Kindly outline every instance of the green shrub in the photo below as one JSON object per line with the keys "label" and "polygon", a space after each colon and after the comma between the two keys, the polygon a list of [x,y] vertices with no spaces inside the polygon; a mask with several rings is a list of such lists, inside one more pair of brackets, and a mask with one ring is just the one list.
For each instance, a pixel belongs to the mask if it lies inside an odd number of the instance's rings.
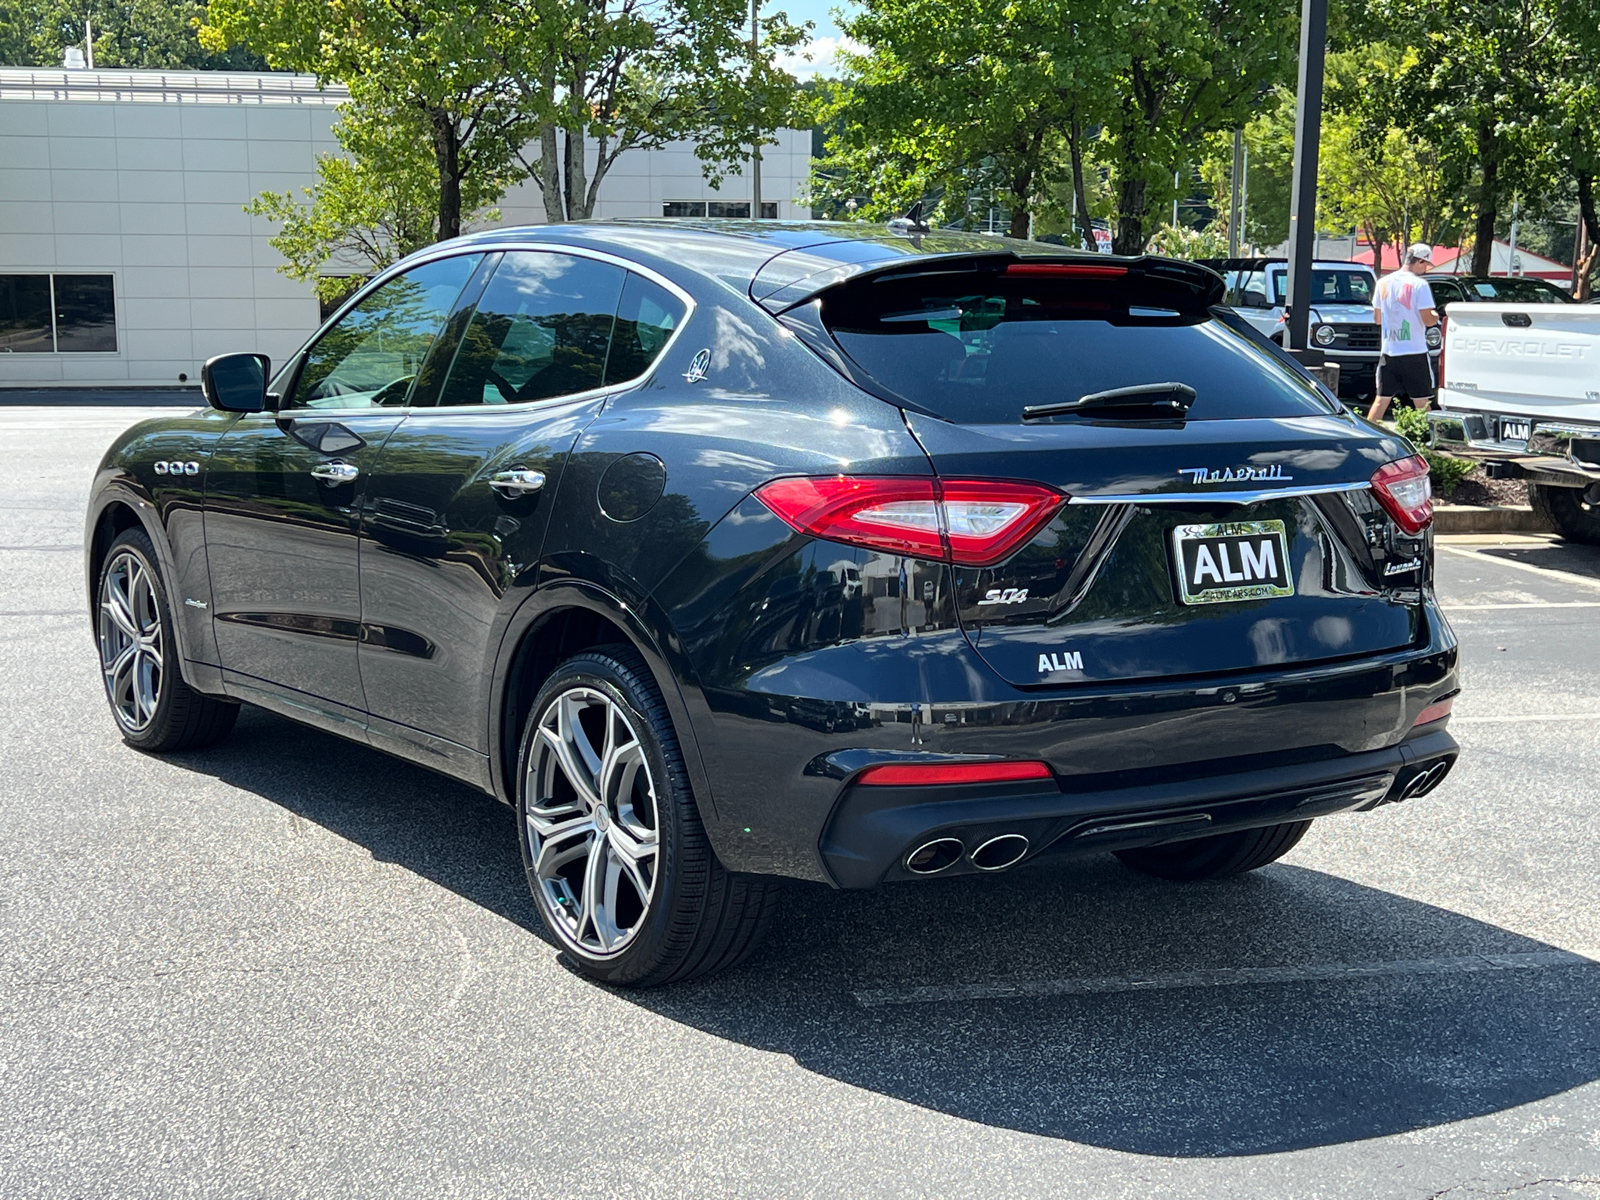
{"label": "green shrub", "polygon": [[1436,496],[1447,499],[1474,469],[1476,464],[1470,461],[1437,454],[1424,450],[1422,454],[1429,467],[1432,490]]}
{"label": "green shrub", "polygon": [[1428,443],[1428,421],[1425,413],[1413,408],[1396,408],[1394,416],[1395,424],[1398,432],[1420,448]]}

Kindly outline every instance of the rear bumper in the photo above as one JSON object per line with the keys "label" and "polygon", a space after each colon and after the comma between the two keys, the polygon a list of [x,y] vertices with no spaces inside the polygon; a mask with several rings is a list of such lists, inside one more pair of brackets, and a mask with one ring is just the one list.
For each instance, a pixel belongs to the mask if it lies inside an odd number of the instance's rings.
{"label": "rear bumper", "polygon": [[[821,858],[832,880],[842,888],[868,888],[885,881],[980,872],[972,853],[998,837],[1027,838],[1026,853],[1005,865],[1148,846],[1351,811],[1362,811],[1429,792],[1443,780],[1458,756],[1459,746],[1440,722],[1394,746],[1313,763],[1104,790],[1068,792],[1055,782],[965,788],[847,787],[821,838]],[[908,859],[918,848],[944,838],[961,844],[960,856],[932,873],[910,869]],[[834,770],[851,770],[850,756],[832,756]]]}
{"label": "rear bumper", "polygon": [[[1494,476],[1556,487],[1587,487],[1600,481],[1600,426],[1530,417],[1520,418],[1514,413],[1484,412],[1451,408],[1429,413],[1430,435],[1435,449],[1448,455],[1492,466]],[[1502,440],[1500,421],[1505,418],[1529,420],[1531,436],[1526,440]]]}

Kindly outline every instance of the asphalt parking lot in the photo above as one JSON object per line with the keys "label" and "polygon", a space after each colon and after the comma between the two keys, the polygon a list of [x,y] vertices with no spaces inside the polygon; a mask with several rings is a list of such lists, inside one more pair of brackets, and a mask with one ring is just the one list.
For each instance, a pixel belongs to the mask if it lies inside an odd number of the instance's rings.
{"label": "asphalt parking lot", "polygon": [[87,622],[79,545],[92,465],[137,410],[9,408],[0,420],[0,1197],[976,1196],[1039,1197],[1600,1197],[1600,552],[1534,538],[1454,539],[1439,552],[1440,591],[1463,646],[1465,688],[1452,727],[1465,748],[1459,768],[1433,795],[1370,814],[1323,819],[1284,861],[1244,879],[1190,887],[1133,876],[1108,857],[1072,867],[845,894],[794,886],[765,948],[736,973],[644,995],[606,992],[569,973],[542,934],[524,885],[510,810],[456,783],[250,709],[229,742],[211,751],[154,759],[123,746],[105,709]]}

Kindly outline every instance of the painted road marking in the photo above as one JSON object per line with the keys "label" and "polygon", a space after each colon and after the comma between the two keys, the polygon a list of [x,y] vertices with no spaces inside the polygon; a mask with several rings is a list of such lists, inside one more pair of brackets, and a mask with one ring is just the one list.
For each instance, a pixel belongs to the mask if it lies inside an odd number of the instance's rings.
{"label": "painted road marking", "polygon": [[1551,950],[1508,954],[1476,954],[1457,957],[1354,963],[1333,963],[1275,967],[1251,967],[1076,979],[1030,980],[976,984],[858,991],[853,994],[861,1006],[869,1007],[1065,995],[1083,995],[1279,983],[1336,982],[1375,977],[1460,974],[1567,967],[1597,967],[1600,962],[1567,951]]}
{"label": "painted road marking", "polygon": [[1480,563],[1490,563],[1528,572],[1558,582],[1581,585],[1593,589],[1600,589],[1600,580],[1504,558],[1484,554],[1452,546],[1436,546],[1439,551],[1460,557],[1472,559]]}

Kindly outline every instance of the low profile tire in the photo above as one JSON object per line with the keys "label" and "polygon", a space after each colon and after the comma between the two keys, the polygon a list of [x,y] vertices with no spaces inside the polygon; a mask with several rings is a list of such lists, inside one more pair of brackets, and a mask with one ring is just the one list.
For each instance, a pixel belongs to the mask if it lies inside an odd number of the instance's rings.
{"label": "low profile tire", "polygon": [[645,663],[630,646],[598,647],[566,660],[541,687],[522,735],[517,786],[520,838],[527,878],[542,919],[563,952],[585,975],[604,983],[645,988],[733,967],[755,949],[771,920],[779,881],[730,873],[717,861],[700,820],[670,716]]}
{"label": "low profile tire", "polygon": [[1300,841],[1313,822],[1308,820],[1149,847],[1116,852],[1119,859],[1131,870],[1169,880],[1196,881],[1229,877],[1260,868],[1282,857]]}
{"label": "low profile tire", "polygon": [[139,528],[122,532],[109,547],[97,583],[96,628],[102,678],[114,719],[126,743],[152,753],[202,748],[219,742],[232,730],[239,711],[239,704],[210,697],[191,689],[182,677],[170,602],[149,536]]}
{"label": "low profile tire", "polygon": [[1600,544],[1600,505],[1585,503],[1585,489],[1530,484],[1528,490],[1530,506],[1545,527],[1569,541],[1585,544]]}

